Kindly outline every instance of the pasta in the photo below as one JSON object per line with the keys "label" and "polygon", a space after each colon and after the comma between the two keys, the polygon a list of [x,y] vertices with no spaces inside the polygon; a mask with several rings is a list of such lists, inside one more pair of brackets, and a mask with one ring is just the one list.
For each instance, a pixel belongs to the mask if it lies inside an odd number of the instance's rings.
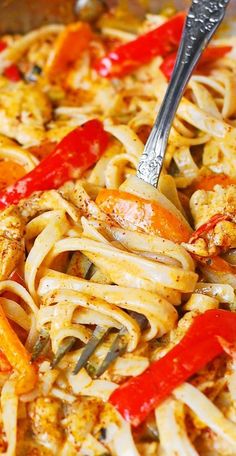
{"label": "pasta", "polygon": [[[157,189],[142,182],[135,176],[141,154],[166,90],[168,80],[162,69],[165,56],[158,53],[120,76],[104,77],[96,68],[97,62],[116,45],[126,45],[141,35],[169,22],[164,15],[148,15],[135,33],[100,24],[100,31],[89,34],[78,55],[69,48],[72,32],[77,33],[83,25],[48,25],[23,36],[2,36],[3,48],[0,54],[0,221],[0,340],[0,453],[9,456],[232,456],[236,454],[235,343],[219,338],[222,350],[205,365],[171,391],[137,428],[133,428],[112,404],[111,398],[128,379],[140,376],[177,346],[199,316],[224,309],[235,314],[236,184],[235,140],[236,136],[236,38],[217,38],[214,43],[215,48],[226,49],[220,56],[199,67],[192,76],[178,110],[171,130],[163,169]],[[47,160],[56,149],[63,157],[66,140],[75,130],[83,138],[84,126],[97,119],[95,131],[99,138],[92,151],[93,162],[86,165],[86,160],[76,169],[53,174],[56,160],[47,168]],[[78,368],[85,355],[85,347],[92,342],[95,346],[85,364]],[[36,180],[38,188],[28,189],[38,169],[44,169]],[[86,155],[87,141],[83,142],[76,154]],[[52,64],[64,70],[56,74],[49,71]],[[26,196],[7,204],[8,199],[19,194]],[[200,345],[204,339],[206,328],[202,327]],[[116,355],[107,362],[111,348]],[[97,151],[100,138],[103,154]],[[47,185],[53,175],[54,185]],[[11,364],[14,354],[17,364]],[[102,133],[97,133],[102,122]]]}

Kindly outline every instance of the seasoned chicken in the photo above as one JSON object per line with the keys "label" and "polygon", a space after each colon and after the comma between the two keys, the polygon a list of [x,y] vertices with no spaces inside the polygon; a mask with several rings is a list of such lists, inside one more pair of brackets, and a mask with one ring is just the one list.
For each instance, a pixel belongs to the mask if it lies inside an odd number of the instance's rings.
{"label": "seasoned chicken", "polygon": [[95,425],[98,420],[101,407],[100,401],[95,398],[81,398],[72,405],[67,416],[63,421],[63,425],[64,425],[69,435],[69,440],[79,449],[88,435],[88,434],[92,432]]}
{"label": "seasoned chicken", "polygon": [[11,83],[2,77],[0,80],[0,133],[15,139],[20,143],[26,146],[38,144],[44,139],[45,135],[44,125],[51,119],[51,105],[48,98],[40,89],[35,86],[30,86],[22,81],[17,83]]}
{"label": "seasoned chicken", "polygon": [[192,196],[190,200],[190,207],[192,215],[194,220],[195,228],[197,228],[208,221],[210,218],[216,214],[229,214],[233,216],[236,214],[236,185],[231,185],[226,188],[216,185],[213,191],[197,190]]}
{"label": "seasoned chicken", "polygon": [[24,242],[23,238],[25,225],[24,221],[20,214],[19,209],[15,206],[11,206],[0,213],[0,280],[4,280],[8,278],[11,273],[13,272],[23,255],[24,251]]}
{"label": "seasoned chicken", "polygon": [[206,226],[202,234],[192,243],[184,245],[190,251],[198,255],[206,257],[227,251],[228,249],[236,247],[236,185],[231,185],[226,188],[216,185],[213,191],[197,190],[192,196],[190,202],[191,211],[194,221],[195,227],[198,228],[207,223],[214,216],[220,215],[228,217],[229,219],[216,221],[216,223],[212,225]]}
{"label": "seasoned chicken", "polygon": [[51,398],[47,397],[38,397],[34,402],[30,404],[29,409],[29,415],[31,419],[31,424],[32,428],[36,441],[56,453],[62,442],[63,436],[63,431],[60,426],[61,416],[62,418],[61,402],[56,399]]}

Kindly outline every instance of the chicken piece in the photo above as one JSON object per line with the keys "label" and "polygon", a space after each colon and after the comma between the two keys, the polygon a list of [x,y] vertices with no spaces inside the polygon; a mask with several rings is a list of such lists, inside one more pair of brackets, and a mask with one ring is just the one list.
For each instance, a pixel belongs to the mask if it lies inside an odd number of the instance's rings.
{"label": "chicken piece", "polygon": [[225,250],[228,250],[230,248],[235,248],[236,246],[236,224],[232,222],[228,221],[220,221],[215,227],[209,235],[208,244],[208,248],[211,248],[211,246],[216,246],[221,247]]}
{"label": "chicken piece", "polygon": [[75,207],[75,205],[62,196],[60,192],[55,190],[50,190],[42,192],[41,191],[35,192],[29,197],[20,201],[18,205],[19,211],[26,224],[33,218],[40,213],[51,210],[63,210],[71,217],[73,221],[79,223],[81,217],[81,213],[79,209]]}
{"label": "chicken piece", "polygon": [[39,192],[35,192],[29,197],[19,201],[18,205],[19,209],[21,215],[27,224],[32,218],[33,218],[41,212],[48,210],[48,208],[44,200],[42,202],[42,198],[44,193],[46,194],[46,192],[45,192],[37,191]]}
{"label": "chicken piece", "polygon": [[198,452],[197,454],[211,455],[218,456],[235,456],[235,448],[232,444],[222,437],[215,433],[211,429],[207,428],[201,430],[200,438],[197,438],[194,443],[196,448]]}
{"label": "chicken piece", "polygon": [[0,213],[0,280],[4,280],[7,279],[17,266],[24,253],[24,242],[23,237],[25,225],[24,221],[20,214],[19,209],[15,206],[11,206]]}
{"label": "chicken piece", "polygon": [[29,408],[29,414],[31,421],[31,425],[36,439],[38,443],[44,446],[48,449],[52,451],[53,454],[56,454],[62,443],[63,437],[63,430],[60,425],[62,416],[62,405],[60,401],[56,399],[47,397],[38,397],[34,402],[30,403]]}
{"label": "chicken piece", "polygon": [[216,185],[213,191],[198,190],[193,195],[190,201],[190,206],[196,228],[200,227],[211,220],[212,217],[219,214],[222,215],[229,216],[229,220],[220,220],[213,226],[206,227],[204,231],[192,244],[185,244],[186,249],[193,253],[205,257],[219,254],[228,250],[228,249],[236,247],[236,185],[231,185],[226,188]]}
{"label": "chicken piece", "polygon": [[30,146],[38,144],[45,138],[46,134],[44,128],[44,124],[50,120],[51,116],[51,104],[48,97],[39,88],[28,85],[22,81],[18,83],[12,83],[1,77],[0,84],[0,133],[17,140],[17,141],[25,146]]}
{"label": "chicken piece", "polygon": [[217,214],[229,214],[235,217],[236,211],[236,185],[231,185],[226,188],[216,185],[213,191],[197,190],[192,196],[190,200],[190,207],[192,215],[194,220],[195,228],[197,228],[205,223],[213,216]]}
{"label": "chicken piece", "polygon": [[27,417],[18,421],[17,436],[17,450],[16,452],[17,456],[54,456],[54,454],[48,449],[36,443],[32,437],[32,432],[30,428],[30,422]]}
{"label": "chicken piece", "polygon": [[103,444],[105,445],[109,445],[118,429],[121,427],[121,423],[120,418],[113,406],[109,403],[104,403],[101,412],[99,416],[99,420],[94,430],[94,434],[97,439]]}
{"label": "chicken piece", "polygon": [[67,417],[62,421],[65,428],[69,435],[68,436],[69,440],[79,449],[83,444],[88,434],[92,432],[95,425],[98,420],[99,414],[102,406],[101,401],[95,398],[82,398],[72,404]]}

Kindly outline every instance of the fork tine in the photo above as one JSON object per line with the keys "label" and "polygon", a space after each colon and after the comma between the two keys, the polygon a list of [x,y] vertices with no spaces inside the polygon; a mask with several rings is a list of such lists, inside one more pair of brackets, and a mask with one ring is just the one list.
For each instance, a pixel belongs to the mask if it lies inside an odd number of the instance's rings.
{"label": "fork tine", "polygon": [[53,368],[56,367],[56,366],[64,356],[73,346],[76,341],[76,338],[74,337],[68,337],[66,341],[62,343],[54,357],[51,363],[51,367]]}
{"label": "fork tine", "polygon": [[49,341],[50,337],[49,333],[47,331],[43,330],[41,330],[32,351],[31,361],[35,361],[46,346]]}
{"label": "fork tine", "polygon": [[97,347],[102,341],[106,333],[108,332],[109,328],[105,328],[98,325],[97,325],[90,339],[84,348],[78,361],[73,371],[74,375],[78,373],[86,364],[90,357],[95,351]]}
{"label": "fork tine", "polygon": [[139,313],[135,311],[130,310],[129,309],[128,314],[135,319],[139,326],[142,332],[144,330],[148,327],[148,322],[147,318],[144,315]]}
{"label": "fork tine", "polygon": [[[110,328],[105,328],[97,325],[90,339],[83,349],[80,357],[73,371],[74,376],[81,371],[80,370],[88,364],[90,358],[96,350],[98,346],[103,340],[105,336],[110,330]],[[105,371],[116,358],[121,355],[126,351],[127,343],[125,339],[124,341],[124,336],[127,332],[126,328],[122,327],[114,339],[113,342],[102,363],[95,372],[96,377],[102,375]],[[129,311],[129,313],[137,322],[142,330],[148,326],[148,322],[145,316],[134,311]]]}
{"label": "fork tine", "polygon": [[96,376],[98,377],[102,375],[115,360],[116,359],[125,352],[128,344],[124,337],[125,334],[127,334],[127,330],[123,326],[117,334],[108,352],[102,363],[98,368],[96,372]]}

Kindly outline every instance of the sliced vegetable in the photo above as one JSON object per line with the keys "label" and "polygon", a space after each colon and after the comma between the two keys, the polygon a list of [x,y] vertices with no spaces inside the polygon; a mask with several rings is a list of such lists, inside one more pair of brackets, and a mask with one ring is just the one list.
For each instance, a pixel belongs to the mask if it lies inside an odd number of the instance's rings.
{"label": "sliced vegetable", "polygon": [[215,61],[223,57],[232,50],[232,46],[209,46],[204,52],[202,56],[200,61],[200,65],[206,65]]}
{"label": "sliced vegetable", "polygon": [[0,351],[0,373],[10,373],[12,371],[12,367],[11,365],[8,361],[6,357],[2,351]]}
{"label": "sliced vegetable", "polygon": [[26,287],[24,280],[21,274],[16,270],[14,271],[13,271],[9,278],[9,280],[12,280],[16,282],[24,287]]}
{"label": "sliced vegetable", "polygon": [[[199,62],[195,71],[201,69],[208,64],[212,63],[214,61],[223,57],[232,50],[232,46],[209,46],[204,52]],[[167,56],[164,60],[160,67],[161,70],[167,78],[169,80],[171,76],[175,65],[177,55],[177,51],[176,51]]]}
{"label": "sliced vegetable", "polygon": [[202,257],[195,255],[194,254],[194,258],[202,264],[203,264],[209,268],[213,271],[223,274],[231,274],[235,275],[235,267],[222,258],[218,256],[212,257]]}
{"label": "sliced vegetable", "polygon": [[24,176],[26,173],[25,169],[19,164],[15,162],[8,160],[4,160],[0,161],[0,190],[7,187],[7,186],[11,185]]}
{"label": "sliced vegetable", "polygon": [[0,52],[1,52],[5,49],[7,48],[7,43],[5,41],[1,40],[0,41]]}
{"label": "sliced vegetable", "polygon": [[214,189],[215,185],[219,185],[224,188],[228,187],[230,185],[236,185],[236,179],[234,179],[222,173],[218,174],[212,174],[203,176],[199,176],[191,185],[190,187],[191,193],[195,192],[197,190],[204,190],[208,191]]}
{"label": "sliced vegetable", "polygon": [[160,56],[165,57],[170,53],[177,49],[179,44],[185,19],[185,14],[181,12],[157,28],[149,32],[138,37],[134,40],[118,47],[113,50],[101,59],[95,62],[95,69],[102,77],[121,77],[133,71],[140,66],[148,62],[155,56]]}
{"label": "sliced vegetable", "polygon": [[22,344],[14,331],[8,321],[1,306],[0,307],[0,348],[1,352],[5,355],[7,360],[12,367],[17,373],[17,384],[16,386],[18,394],[23,394],[28,392],[33,389],[36,383],[37,379],[36,371],[34,367],[30,361],[30,355]]}
{"label": "sliced vegetable", "polygon": [[19,69],[16,64],[12,64],[6,68],[5,69],[3,72],[3,75],[8,79],[13,82],[17,82],[21,80],[21,74]]}
{"label": "sliced vegetable", "polygon": [[47,75],[50,77],[60,76],[60,73],[66,71],[69,65],[74,62],[80,57],[82,52],[87,48],[89,43],[92,36],[92,32],[89,24],[81,22],[77,22],[66,26],[65,30],[60,33],[55,43],[54,47],[47,63],[46,70]]}
{"label": "sliced vegetable", "polygon": [[70,179],[80,177],[84,171],[93,165],[103,153],[107,146],[108,142],[108,135],[104,130],[100,121],[96,120],[90,120],[82,126],[77,128],[71,132],[56,146],[54,151],[44,159],[34,169],[8,188],[0,192],[0,209],[12,204],[17,204],[20,199],[28,197],[35,191],[52,189],[60,187],[63,183]]}
{"label": "sliced vegetable", "polygon": [[[13,63],[4,69],[3,74],[6,78],[13,82],[18,82],[20,79],[21,81],[21,74],[19,69],[16,64]],[[1,52],[7,48],[8,46],[6,42],[2,40],[0,40],[0,52]]]}
{"label": "sliced vegetable", "polygon": [[57,142],[54,142],[46,140],[47,141],[43,141],[41,144],[33,146],[32,145],[29,149],[28,147],[29,152],[33,154],[35,156],[41,161],[43,159],[47,156],[54,151],[57,144]]}
{"label": "sliced vegetable", "polygon": [[137,230],[160,236],[178,243],[187,242],[191,236],[191,232],[187,225],[173,213],[160,204],[155,201],[144,199],[132,194],[115,190],[105,189],[100,191],[97,197],[96,202],[106,214],[108,214],[120,225],[124,228],[132,230]]}
{"label": "sliced vegetable", "polygon": [[154,363],[140,375],[129,380],[113,392],[109,400],[117,409],[125,419],[135,426],[137,426],[146,418],[148,414],[170,395],[174,389],[200,370],[208,363],[223,352],[222,344],[218,341],[220,337],[228,342],[232,343],[236,342],[236,313],[224,310],[209,310],[204,313],[196,317],[182,340],[171,350],[163,357]]}

